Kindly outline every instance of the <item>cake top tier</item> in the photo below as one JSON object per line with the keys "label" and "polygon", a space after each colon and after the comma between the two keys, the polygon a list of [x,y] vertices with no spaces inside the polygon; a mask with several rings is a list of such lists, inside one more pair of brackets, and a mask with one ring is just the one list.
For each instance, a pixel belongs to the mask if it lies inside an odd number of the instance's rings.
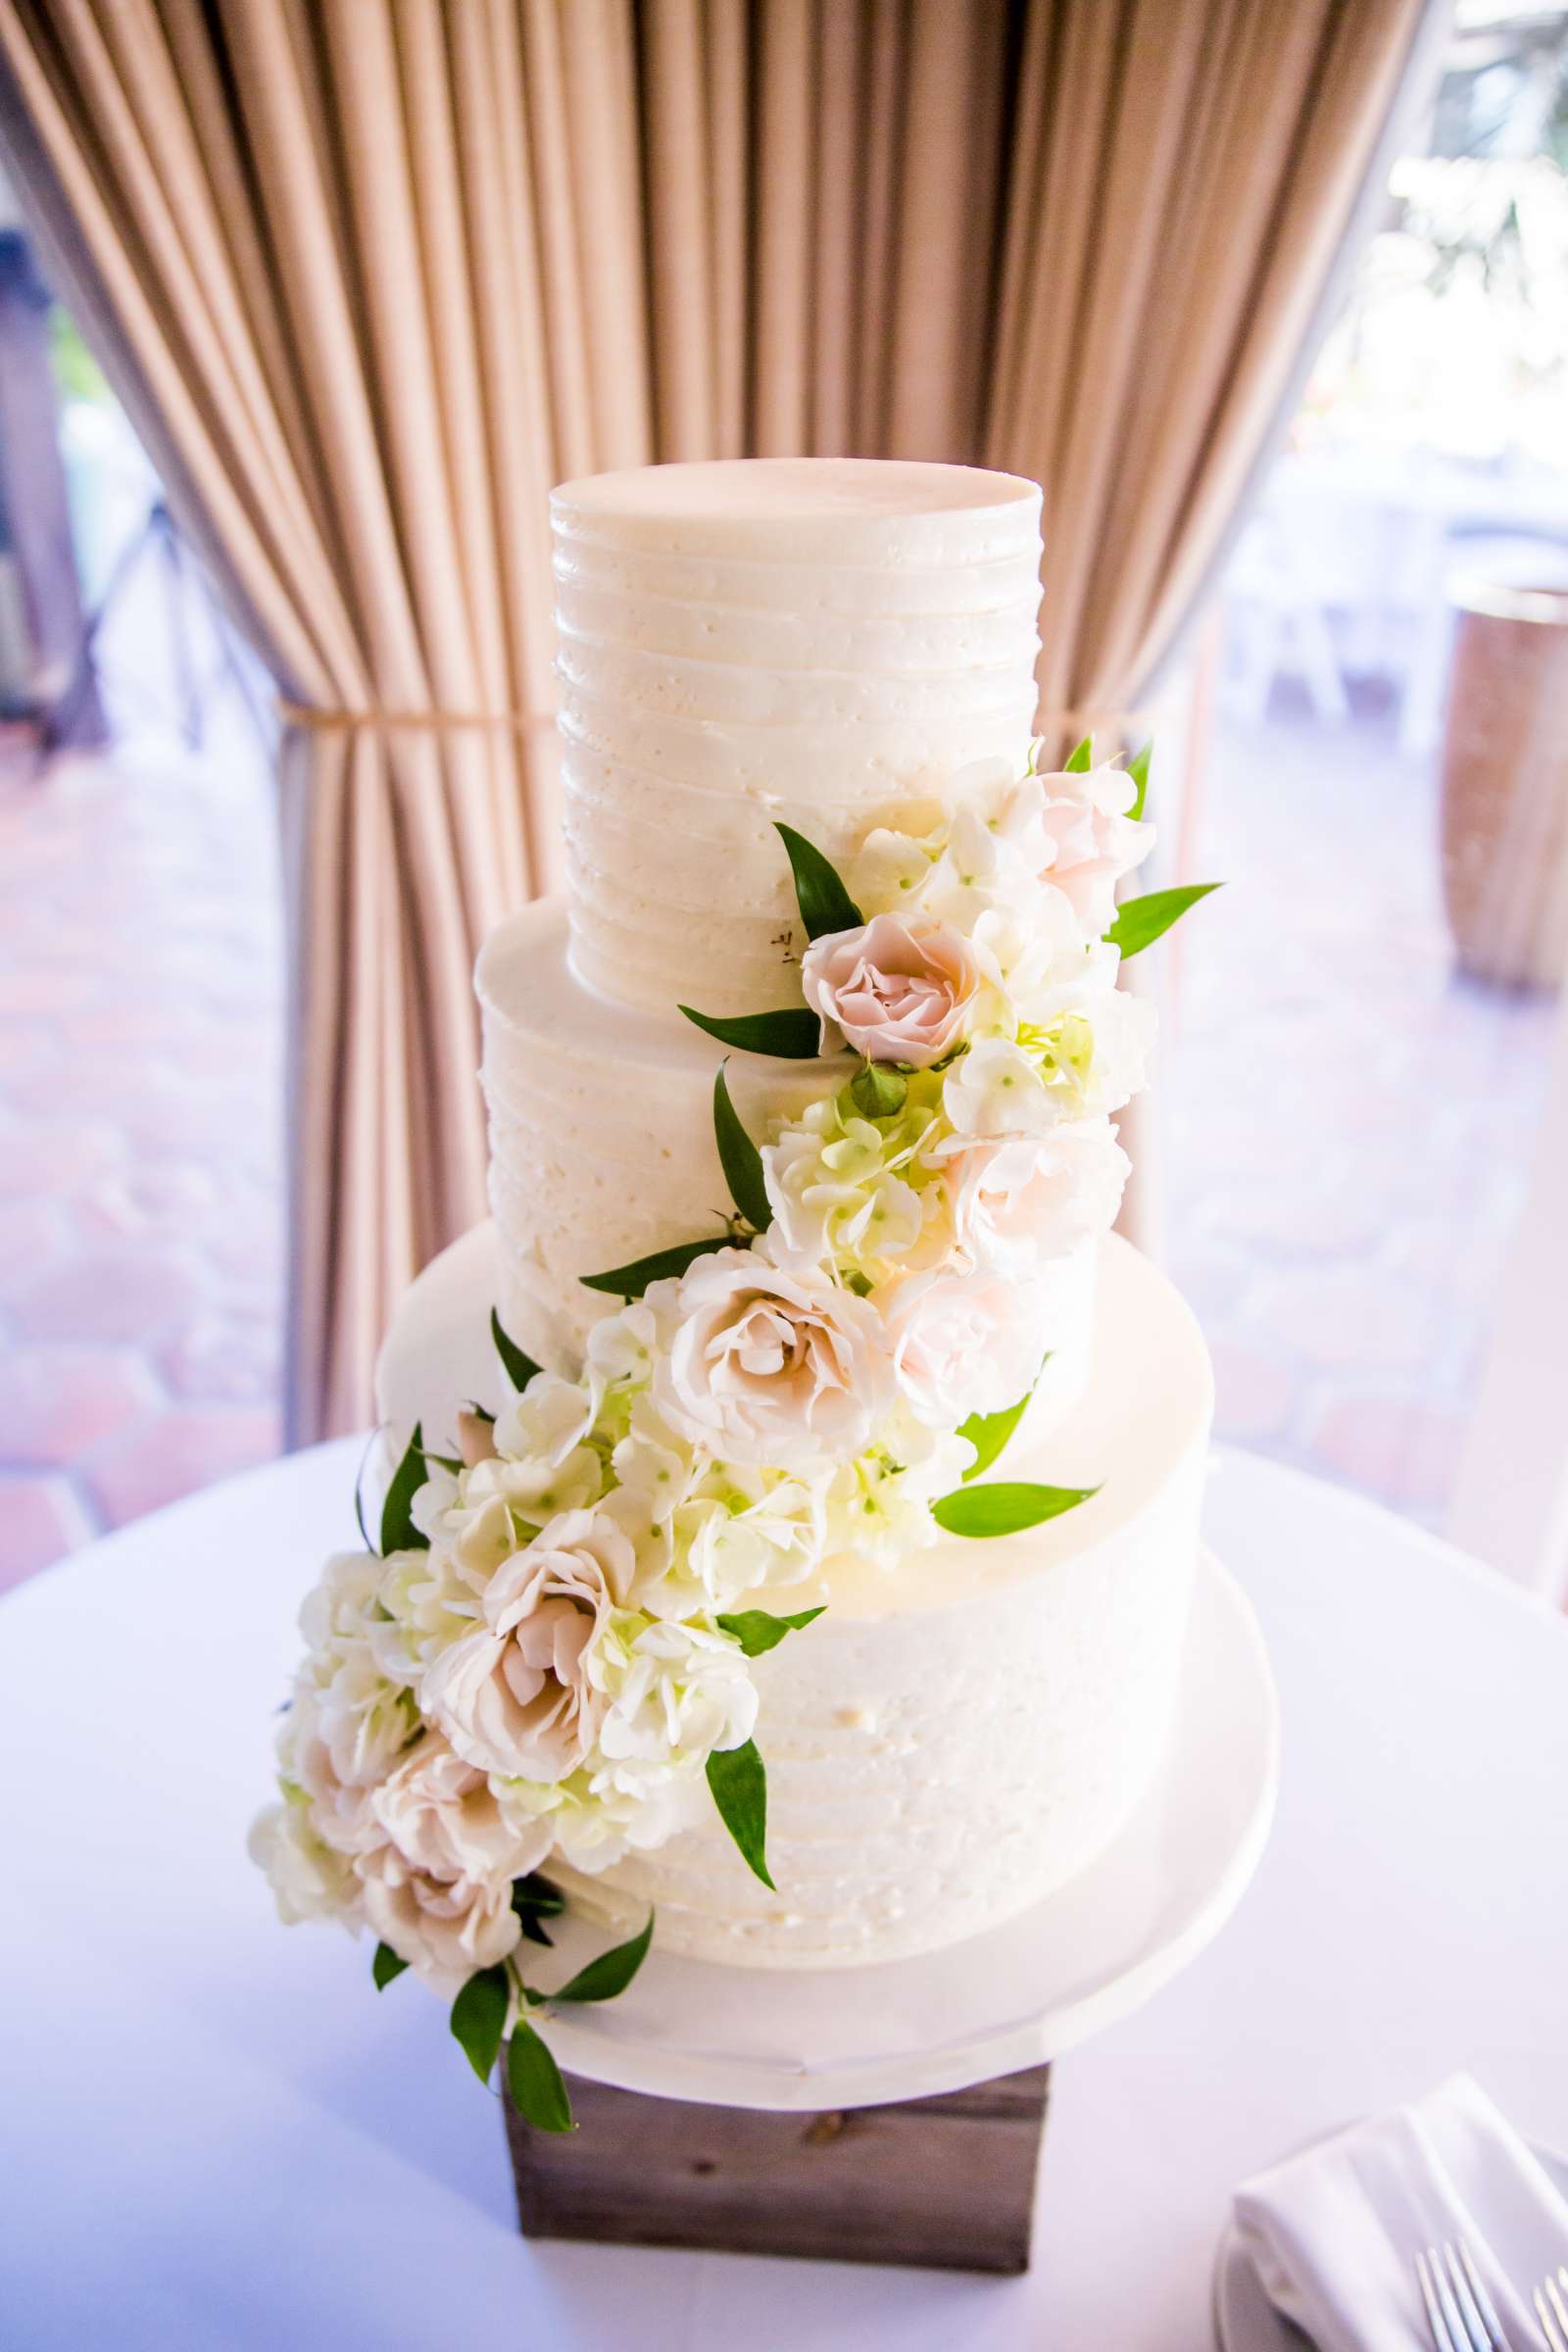
{"label": "cake top tier", "polygon": [[600,475],[553,493],[560,710],[573,969],[596,993],[677,1018],[677,1003],[718,1004],[731,1013],[769,1009],[803,946],[778,822],[789,824],[833,858],[852,855],[877,824],[923,829],[956,772],[997,755],[1022,765],[1035,707],[1040,491],[1017,477],[957,466],[851,460],[760,460],[673,466]]}
{"label": "cake top tier", "polygon": [[551,496],[557,540],[607,543],[668,554],[808,564],[826,562],[879,567],[961,565],[1031,554],[1037,546],[1041,493],[1035,484],[1009,474],[929,463],[800,458],[677,464],[607,473],[563,484]]}

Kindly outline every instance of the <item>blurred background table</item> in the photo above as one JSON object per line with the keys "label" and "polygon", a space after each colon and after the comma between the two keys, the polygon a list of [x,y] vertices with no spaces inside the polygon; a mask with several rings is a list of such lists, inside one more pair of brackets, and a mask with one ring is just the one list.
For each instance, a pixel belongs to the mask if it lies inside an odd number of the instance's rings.
{"label": "blurred background table", "polygon": [[244,2348],[385,2352],[441,2341],[483,2352],[545,2340],[568,2352],[631,2341],[643,2352],[779,2341],[778,2299],[788,2293],[791,2349],[874,2346],[1184,2352],[1211,2343],[1210,2268],[1234,2182],[1313,2134],[1469,2066],[1529,2135],[1568,2145],[1568,2044],[1562,1997],[1568,1936],[1568,1622],[1430,1538],[1331,1489],[1242,1454],[1217,1455],[1206,1533],[1258,1606],[1282,1693],[1286,1749],[1279,1824],[1253,1888],[1220,1940],[1141,2014],[1060,2062],[1054,2077],[1034,2271],[1020,2281],[524,2242],[515,2233],[502,2130],[449,2039],[442,2011],[410,1982],[375,1999],[364,1948],[322,1930],[280,1931],[242,1839],[269,1782],[268,1718],[294,1657],[293,1614],[318,1555],[354,1539],[349,1496],[361,1447],[350,1440],[267,1467],[128,1528],[35,1580],[0,1608],[0,1767],[10,1802],[6,1885],[15,1924],[0,1940],[1,2335],[10,2352]]}

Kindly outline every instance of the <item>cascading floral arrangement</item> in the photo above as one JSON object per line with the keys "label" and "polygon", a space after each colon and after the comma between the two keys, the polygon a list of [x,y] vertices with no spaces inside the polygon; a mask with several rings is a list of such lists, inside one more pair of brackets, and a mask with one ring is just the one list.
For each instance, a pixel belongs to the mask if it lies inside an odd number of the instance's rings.
{"label": "cascading floral arrangement", "polygon": [[1088,1490],[974,1480],[1002,1454],[1054,1344],[1047,1268],[1112,1225],[1127,1168],[1110,1118],[1143,1084],[1151,1016],[1116,975],[1212,884],[1116,902],[1117,885],[1148,854],[1147,751],[1124,769],[1095,765],[1086,741],[1057,774],[986,761],[954,778],[940,820],[919,837],[878,827],[841,872],[796,831],[779,824],[807,938],[798,1006],[732,1017],[680,1007],[703,1030],[735,1051],[831,1063],[831,1084],[758,1144],[737,1116],[721,1065],[713,1089],[714,1137],[735,1211],[717,1232],[583,1280],[621,1302],[592,1326],[576,1378],[542,1370],[491,1320],[512,1398],[498,1415],[455,1408],[451,1452],[431,1450],[417,1427],[386,1491],[377,1546],[332,1558],[301,1611],[307,1653],[279,1733],[280,1795],[251,1833],[285,1922],[323,1917],[374,1933],[377,1986],[410,1968],[453,1999],[452,2029],[484,2081],[501,2058],[518,2110],[542,2129],[570,2128],[566,2090],[534,2018],[551,2003],[606,1999],[625,1987],[648,1950],[654,1923],[546,1994],[523,1976],[523,1944],[545,1944],[564,1898],[541,1870],[552,1854],[587,1873],[662,1842],[714,1804],[750,1869],[771,1888],[754,1660],[823,1613],[760,1608],[848,1550],[889,1561],[943,1535],[987,1538],[1034,1526],[1084,1501]]}

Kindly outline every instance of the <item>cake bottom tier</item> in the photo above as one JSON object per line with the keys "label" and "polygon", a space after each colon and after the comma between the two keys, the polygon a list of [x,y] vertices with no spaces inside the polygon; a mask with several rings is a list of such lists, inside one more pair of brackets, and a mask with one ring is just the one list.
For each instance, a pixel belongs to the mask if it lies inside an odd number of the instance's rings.
{"label": "cake bottom tier", "polygon": [[[756,1735],[768,1774],[770,1892],[747,1869],[716,1817],[594,1878],[550,1865],[587,1913],[626,1927],[657,1905],[662,1949],[753,1968],[814,1968],[880,1962],[942,1947],[1004,1921],[1061,1886],[1102,1852],[1147,1793],[1166,1753],[1198,1551],[1200,1503],[1213,1395],[1206,1350],[1191,1314],[1170,1283],[1120,1240],[1103,1249],[1089,1382],[1068,1415],[1035,1443],[1010,1448],[992,1476],[1099,1490],[1086,1503],[1028,1533],[993,1540],[947,1539],[886,1570],[844,1556],[789,1594],[791,1610],[825,1602],[826,1614],[755,1664],[762,1702]],[[394,1440],[418,1416],[429,1433],[450,1419],[455,1397],[490,1398],[498,1380],[485,1333],[498,1271],[495,1237],[483,1227],[439,1258],[409,1294],[382,1353],[378,1392]]]}

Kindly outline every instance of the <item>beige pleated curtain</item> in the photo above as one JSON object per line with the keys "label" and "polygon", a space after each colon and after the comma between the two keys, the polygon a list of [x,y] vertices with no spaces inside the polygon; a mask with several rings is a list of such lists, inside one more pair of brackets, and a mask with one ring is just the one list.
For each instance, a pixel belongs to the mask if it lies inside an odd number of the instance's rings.
{"label": "beige pleated curtain", "polygon": [[375,1344],[408,1278],[483,1209],[485,1161],[468,968],[485,928],[554,875],[547,488],[564,475],[662,459],[809,452],[968,459],[1042,481],[1047,552],[1042,711],[1055,725],[1126,711],[1186,616],[1286,392],[1415,37],[1423,0],[0,0],[0,136],[59,286],[77,311],[223,594],[274,672],[287,710],[280,792],[291,939],[291,1429],[307,1439],[365,1421]]}

